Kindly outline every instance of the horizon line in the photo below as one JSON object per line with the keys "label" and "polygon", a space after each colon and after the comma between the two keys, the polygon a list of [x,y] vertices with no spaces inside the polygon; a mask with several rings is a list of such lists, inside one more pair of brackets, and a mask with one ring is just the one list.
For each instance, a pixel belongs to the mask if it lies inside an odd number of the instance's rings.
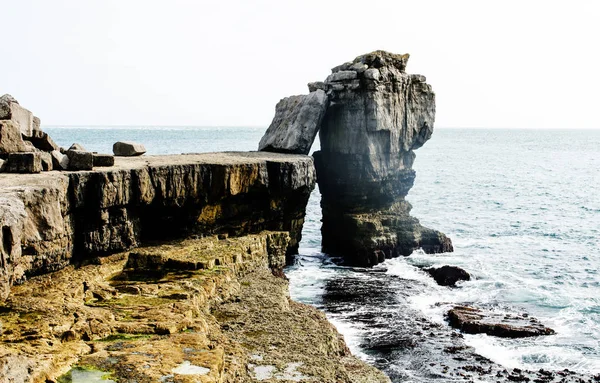
{"label": "horizon line", "polygon": [[[50,124],[41,126],[42,130],[45,128],[172,128],[236,128],[260,128],[267,129],[269,125],[170,125],[138,124],[134,125],[120,124],[108,125],[110,124]],[[497,126],[487,127],[465,126],[440,126],[433,129],[458,129],[481,130],[600,130],[600,127],[573,127],[569,128],[565,127],[501,127]]]}

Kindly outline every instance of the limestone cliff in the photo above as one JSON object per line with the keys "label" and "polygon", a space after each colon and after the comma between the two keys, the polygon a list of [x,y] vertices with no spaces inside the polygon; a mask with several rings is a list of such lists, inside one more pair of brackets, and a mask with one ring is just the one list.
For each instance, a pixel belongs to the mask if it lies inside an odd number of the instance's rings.
{"label": "limestone cliff", "polygon": [[[323,251],[329,254],[343,256],[348,263],[360,265],[373,265],[387,258],[409,254],[418,247],[429,253],[453,251],[451,241],[443,233],[421,226],[418,220],[410,216],[411,205],[404,199],[414,183],[415,173],[412,167],[415,157],[414,150],[422,146],[432,135],[435,116],[435,95],[424,76],[407,74],[405,70],[409,55],[399,55],[377,50],[332,69],[332,74],[323,82],[309,83],[310,96],[296,96],[284,100],[300,100],[296,102],[282,102],[278,105],[273,123],[261,141],[260,150],[285,151],[292,147],[302,147],[307,152],[314,139],[314,127],[319,130],[321,150],[314,153],[319,188],[321,192],[323,213],[322,240]],[[310,109],[302,102],[324,93],[329,104]],[[308,110],[313,112],[303,114],[302,125],[289,118]]]}
{"label": "limestone cliff", "polygon": [[291,238],[287,254],[293,254],[298,248],[307,200],[316,182],[312,157],[263,153],[208,153],[194,155],[117,158],[115,166],[82,172],[46,172],[39,174],[0,174],[0,290],[0,297],[5,299],[12,284],[22,282],[28,277],[61,269],[72,262],[126,250],[146,242],[193,235],[225,234],[234,236],[266,230],[280,230],[289,231]]}
{"label": "limestone cliff", "polygon": [[435,115],[435,95],[424,76],[406,74],[405,69],[409,55],[396,55],[381,51],[359,56],[352,62],[334,68],[324,85],[330,104],[320,130],[321,151],[315,153],[318,182],[322,196],[323,220],[323,250],[327,253],[344,256],[350,264],[372,265],[391,257],[408,255],[418,247],[429,253],[452,251],[451,241],[444,234],[421,226],[417,220],[409,215],[411,207],[404,199],[414,182],[415,173],[412,167],[415,157],[414,150],[422,146],[432,135]]}

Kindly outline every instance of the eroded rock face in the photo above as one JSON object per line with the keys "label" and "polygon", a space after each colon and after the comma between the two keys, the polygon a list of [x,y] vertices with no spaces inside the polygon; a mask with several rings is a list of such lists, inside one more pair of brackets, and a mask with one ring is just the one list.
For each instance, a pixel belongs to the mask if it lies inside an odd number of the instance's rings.
{"label": "eroded rock face", "polygon": [[406,74],[405,69],[408,55],[396,55],[381,51],[376,51],[334,68],[323,85],[330,102],[320,130],[321,151],[314,154],[319,186],[322,195],[323,221],[322,231],[324,252],[345,257],[349,264],[372,265],[390,257],[409,254],[419,247],[430,253],[452,251],[451,241],[444,234],[421,226],[417,220],[409,215],[411,206],[404,200],[414,181],[415,173],[412,167],[415,157],[413,150],[419,148],[432,136],[435,113],[435,94],[423,76]]}
{"label": "eroded rock face", "polygon": [[15,125],[19,127],[21,133],[25,136],[32,136],[34,130],[39,127],[40,120],[34,117],[34,115],[28,110],[22,107],[15,98],[8,94],[4,94],[0,99],[0,120],[11,120]]}
{"label": "eroded rock face", "polygon": [[286,281],[272,274],[284,262],[289,235],[284,232],[262,232],[255,235],[223,239],[216,236],[192,240],[177,241],[141,248],[134,254],[121,253],[102,259],[99,263],[67,268],[50,275],[41,276],[16,287],[0,313],[0,382],[38,382],[55,381],[75,364],[106,371],[114,380],[128,382],[193,381],[229,383],[255,381],[256,371],[269,368],[275,377],[287,377],[287,381],[309,381],[333,383],[390,383],[384,374],[351,355],[343,340],[323,314],[312,307],[291,301]]}
{"label": "eroded rock face", "polygon": [[324,91],[320,89],[314,89],[309,95],[303,95],[291,96],[283,99],[277,104],[275,117],[265,134],[260,141],[258,150],[275,152],[299,154],[308,154],[318,131],[328,106],[328,98]]}
{"label": "eroded rock face", "polygon": [[[200,234],[204,235],[222,233],[235,236],[267,230],[281,230],[290,232],[288,255],[294,254],[297,250],[305,214],[305,207],[315,183],[314,165],[311,157],[256,152],[252,153],[210,153],[194,155],[116,158],[115,166],[88,171],[52,173],[29,175],[0,174],[0,196],[22,203],[0,204],[0,213],[12,206],[10,215],[16,223],[0,224],[11,228],[10,241],[22,244],[23,254],[12,248],[2,254],[8,261],[0,264],[1,297],[5,298],[11,284],[28,276],[36,275],[63,268],[74,258],[81,259],[123,251],[138,246],[146,241]],[[12,265],[19,264],[18,274]]]}

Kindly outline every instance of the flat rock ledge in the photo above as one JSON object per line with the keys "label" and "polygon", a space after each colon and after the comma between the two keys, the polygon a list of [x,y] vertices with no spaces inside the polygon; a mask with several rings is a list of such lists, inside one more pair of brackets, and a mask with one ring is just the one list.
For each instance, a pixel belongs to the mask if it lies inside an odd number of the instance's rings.
{"label": "flat rock ledge", "polygon": [[478,334],[483,333],[488,335],[506,338],[517,338],[538,336],[545,335],[554,335],[555,331],[543,325],[535,318],[530,317],[526,314],[508,314],[466,306],[456,306],[447,313],[448,320],[451,326],[465,333],[472,334]]}
{"label": "flat rock ledge", "polygon": [[120,252],[137,247],[149,241],[217,234],[236,236],[268,230],[282,230],[290,233],[288,256],[297,252],[308,198],[315,185],[315,171],[312,158],[308,156],[258,152],[231,152],[165,156],[117,157],[113,166],[98,168],[91,171],[63,172],[54,171],[35,174],[0,173],[0,299],[6,298],[12,285],[21,283],[30,277],[62,269],[72,262]]}
{"label": "flat rock ledge", "polygon": [[96,259],[89,263],[36,277],[14,288],[10,296],[0,307],[0,382],[63,382],[75,376],[104,375],[115,381],[144,383],[183,382],[223,383],[269,381],[302,381],[352,383],[390,383],[389,379],[381,372],[352,356],[342,338],[322,313],[311,307],[290,300],[287,281],[274,275],[284,263],[290,238],[287,232],[262,232],[236,238],[217,236],[168,242]]}

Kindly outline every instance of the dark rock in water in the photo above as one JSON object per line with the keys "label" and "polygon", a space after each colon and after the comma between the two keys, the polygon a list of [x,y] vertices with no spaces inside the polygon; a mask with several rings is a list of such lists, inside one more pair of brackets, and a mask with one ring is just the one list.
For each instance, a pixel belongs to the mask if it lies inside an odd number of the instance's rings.
{"label": "dark rock in water", "polygon": [[115,156],[127,156],[125,157],[134,156],[138,156],[143,155],[146,151],[145,147],[141,144],[136,143],[132,142],[116,142],[113,146],[113,152]]}
{"label": "dark rock in water", "polygon": [[320,89],[316,89],[307,95],[292,96],[283,99],[277,104],[275,117],[264,135],[260,141],[258,150],[275,152],[299,154],[308,154],[313,143],[328,105],[328,98],[324,91]]}
{"label": "dark rock in water", "polygon": [[438,284],[444,286],[455,286],[456,282],[461,281],[470,281],[470,274],[463,269],[455,266],[450,266],[446,265],[439,268],[427,268],[423,270],[431,275]]}
{"label": "dark rock in water", "polygon": [[413,250],[420,248],[429,253],[454,251],[450,239],[440,232],[421,226],[418,220],[410,216],[411,205],[404,199],[413,184],[415,173],[412,167],[415,157],[414,150],[422,146],[432,135],[435,112],[435,95],[423,76],[411,75],[404,72],[408,56],[378,51],[355,58],[353,62],[336,67],[324,84],[330,103],[320,130],[321,151],[314,153],[319,187],[322,195],[323,221],[322,232],[324,252],[345,257],[349,264],[372,265],[391,257],[411,254]]}
{"label": "dark rock in water", "polygon": [[43,169],[42,161],[42,157],[40,152],[25,152],[23,153],[13,153],[9,154],[8,158],[8,162],[5,168],[7,172],[16,173],[40,173]]}
{"label": "dark rock in water", "polygon": [[11,121],[0,121],[0,157],[7,158],[9,153],[25,152],[27,150],[24,142],[21,135],[19,127]]}
{"label": "dark rock in water", "polygon": [[466,333],[473,334],[484,333],[488,335],[507,338],[518,338],[545,335],[553,335],[555,331],[543,325],[536,319],[524,314],[504,314],[490,311],[486,311],[472,307],[466,306],[456,306],[447,313],[448,320],[451,326],[460,330]]}
{"label": "dark rock in water", "polygon": [[31,137],[24,136],[24,140],[25,139],[33,144],[35,148],[46,152],[50,152],[59,149],[59,147],[51,138],[48,134],[39,130],[33,130]]}
{"label": "dark rock in water", "polygon": [[93,153],[89,152],[77,150],[71,150],[71,149],[67,151],[67,155],[69,159],[69,170],[92,170],[93,166]]}
{"label": "dark rock in water", "polygon": [[114,166],[114,161],[115,163],[114,157],[113,155],[105,154],[98,154],[94,153],[93,156],[93,166],[102,167],[107,167]]}
{"label": "dark rock in water", "polygon": [[[73,143],[69,148],[68,150],[86,151],[88,150],[84,148],[83,145],[77,143]],[[66,154],[66,151],[65,152]]]}

